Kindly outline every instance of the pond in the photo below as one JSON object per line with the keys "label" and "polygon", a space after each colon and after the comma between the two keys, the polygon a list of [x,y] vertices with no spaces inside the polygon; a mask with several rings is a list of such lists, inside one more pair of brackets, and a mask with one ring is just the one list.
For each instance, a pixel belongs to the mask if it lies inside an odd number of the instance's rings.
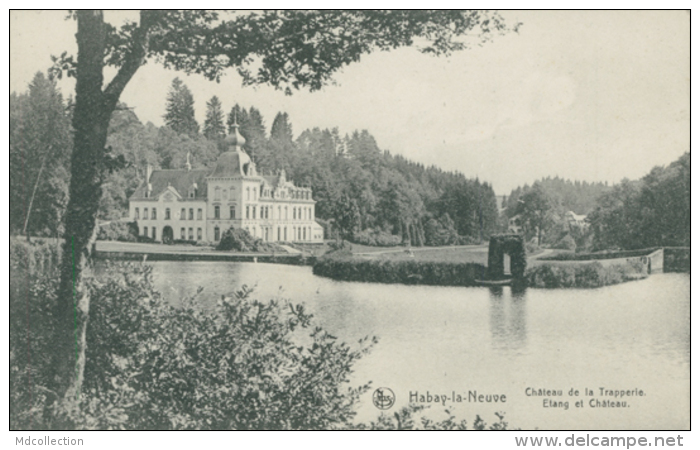
{"label": "pond", "polygon": [[[194,294],[198,285],[205,288],[199,298],[203,308],[211,308],[217,298],[244,285],[255,286],[254,296],[259,299],[282,298],[304,304],[324,328],[350,344],[367,335],[379,337],[379,344],[356,365],[353,380],[356,386],[371,380],[373,388],[388,387],[396,394],[396,404],[389,412],[409,403],[444,397],[425,414],[436,419],[445,418],[444,409],[452,407],[455,417],[473,422],[477,414],[489,422],[496,421],[495,412],[505,412],[509,425],[526,429],[687,429],[690,425],[690,277],[686,274],[658,274],[644,280],[592,290],[551,290],[529,289],[514,292],[509,288],[481,288],[413,286],[339,282],[313,275],[310,267],[267,264],[203,262],[153,262],[156,287],[172,301]],[[364,395],[358,408],[358,421],[375,420],[380,411],[373,405],[371,392]],[[505,396],[505,403],[479,402],[479,395]]]}

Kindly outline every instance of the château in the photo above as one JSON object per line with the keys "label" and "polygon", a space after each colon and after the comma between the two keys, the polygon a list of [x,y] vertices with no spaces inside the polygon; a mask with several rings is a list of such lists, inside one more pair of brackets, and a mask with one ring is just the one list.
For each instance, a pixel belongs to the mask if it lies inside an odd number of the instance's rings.
{"label": "ch\u00e2teau", "polygon": [[288,180],[284,169],[273,175],[258,175],[254,162],[243,148],[245,140],[238,131],[238,125],[234,122],[232,131],[226,139],[227,150],[220,155],[213,169],[192,169],[188,153],[186,168],[177,170],[153,170],[150,165],[146,167],[145,179],[129,199],[129,215],[137,223],[139,235],[165,243],[180,240],[217,243],[228,228],[245,229],[255,238],[268,242],[323,242],[323,229],[315,220],[315,202],[310,188],[296,186]]}

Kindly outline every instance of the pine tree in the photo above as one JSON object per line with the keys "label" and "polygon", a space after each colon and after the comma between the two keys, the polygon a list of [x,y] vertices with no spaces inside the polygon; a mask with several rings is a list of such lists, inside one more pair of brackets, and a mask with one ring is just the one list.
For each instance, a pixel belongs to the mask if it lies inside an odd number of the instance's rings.
{"label": "pine tree", "polygon": [[54,82],[47,79],[43,73],[38,72],[30,84],[28,94],[12,94],[10,98],[10,188],[11,226],[13,230],[30,234],[48,234],[53,235],[59,231],[67,197],[68,167],[69,163],[68,158],[71,146],[70,121],[63,99]]}
{"label": "pine tree", "polygon": [[199,126],[195,119],[194,104],[194,100],[190,90],[179,78],[175,78],[172,83],[170,91],[167,96],[166,113],[164,117],[166,125],[174,130],[177,134],[185,134],[195,138],[199,132]]}
{"label": "pine tree", "polygon": [[217,140],[224,137],[226,131],[223,120],[224,116],[222,111],[221,104],[217,96],[213,96],[207,104],[206,118],[204,125],[204,134],[208,139]]}
{"label": "pine tree", "polygon": [[248,114],[245,108],[242,108],[240,105],[236,104],[230,111],[227,118],[227,124],[229,133],[233,132],[233,127],[234,121],[238,124],[240,133],[243,134],[241,130],[247,125],[248,119]]}

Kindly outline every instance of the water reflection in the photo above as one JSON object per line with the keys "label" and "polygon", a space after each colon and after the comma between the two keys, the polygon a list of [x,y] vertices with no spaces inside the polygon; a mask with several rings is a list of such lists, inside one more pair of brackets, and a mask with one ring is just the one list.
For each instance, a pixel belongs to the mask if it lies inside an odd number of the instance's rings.
{"label": "water reflection", "polygon": [[489,288],[489,307],[490,329],[493,347],[497,349],[512,350],[519,350],[525,348],[527,341],[526,288],[493,286]]}

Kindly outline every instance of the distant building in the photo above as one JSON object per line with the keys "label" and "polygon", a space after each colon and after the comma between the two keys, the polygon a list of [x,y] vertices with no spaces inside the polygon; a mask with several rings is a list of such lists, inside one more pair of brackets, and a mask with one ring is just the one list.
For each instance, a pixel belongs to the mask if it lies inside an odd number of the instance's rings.
{"label": "distant building", "polygon": [[232,227],[247,230],[252,236],[268,242],[323,242],[323,229],[315,220],[315,201],[310,188],[298,187],[286,179],[284,169],[274,176],[258,175],[254,163],[243,149],[245,139],[238,133],[238,124],[233,124],[233,132],[225,139],[229,149],[220,155],[214,169],[191,169],[188,153],[186,169],[177,170],[153,170],[148,165],[144,181],[129,199],[129,217],[137,222],[140,235],[164,242],[170,242],[178,239],[217,243],[225,231]]}
{"label": "distant building", "polygon": [[579,228],[584,229],[588,227],[588,223],[586,221],[586,215],[577,215],[572,211],[568,211],[565,215],[565,219],[570,227],[575,227]]}

